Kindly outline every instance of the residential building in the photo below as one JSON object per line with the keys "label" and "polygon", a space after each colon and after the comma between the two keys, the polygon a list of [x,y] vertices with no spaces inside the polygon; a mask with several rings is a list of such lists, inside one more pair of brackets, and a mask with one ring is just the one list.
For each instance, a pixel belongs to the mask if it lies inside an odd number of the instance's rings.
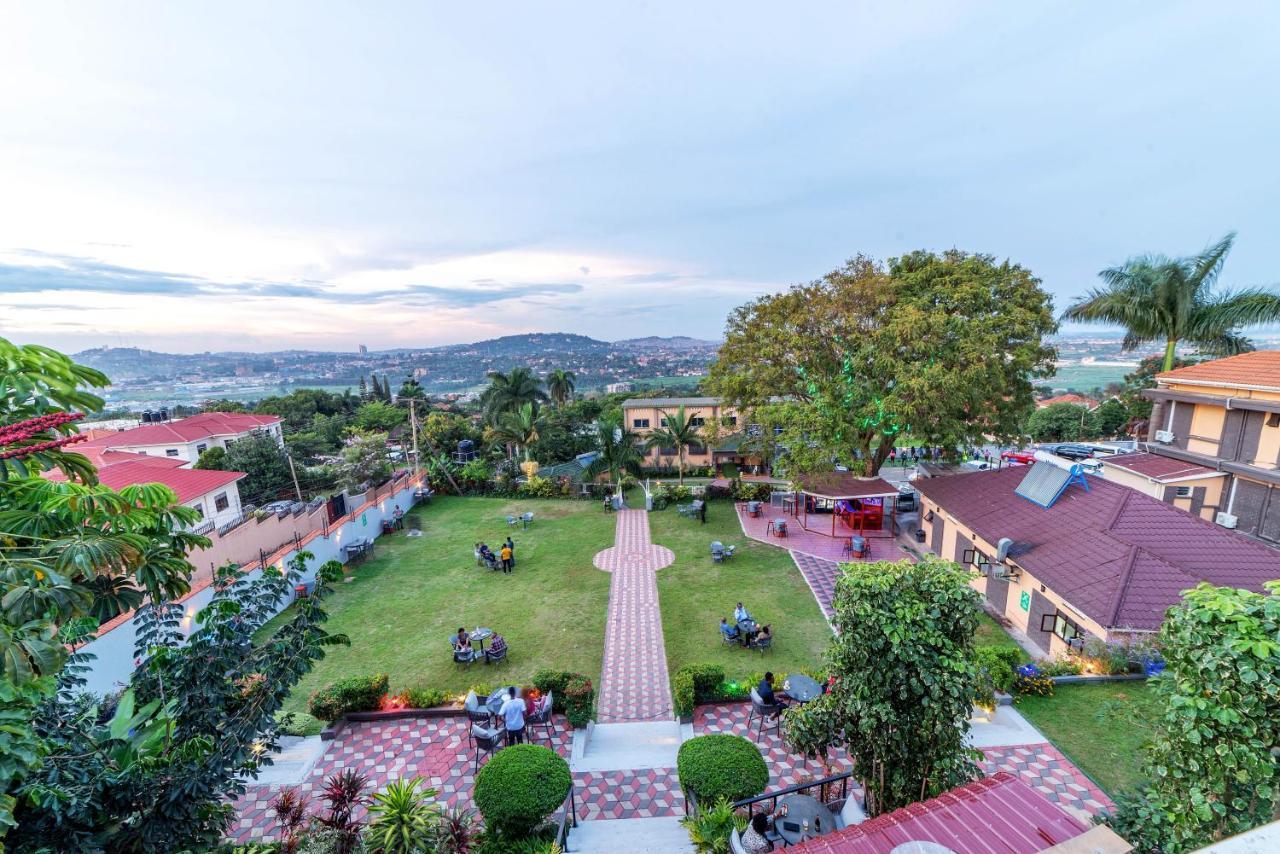
{"label": "residential building", "polygon": [[[719,398],[709,397],[690,397],[686,398],[635,398],[624,401],[622,405],[625,427],[643,438],[663,427],[663,418],[676,416],[680,407],[684,406],[686,418],[691,418],[694,425],[709,430],[713,423],[718,423],[722,434],[737,432],[737,412],[730,406],[723,406]],[[652,467],[671,467],[676,465],[676,449],[655,447],[647,451],[645,465]],[[686,448],[685,454],[686,466],[711,466],[713,461],[710,448],[705,443]]]}
{"label": "residential building", "polygon": [[1252,352],[1180,368],[1156,375],[1157,386],[1142,393],[1154,402],[1148,437],[1150,454],[1196,465],[1225,474],[1216,490],[1205,481],[1200,512],[1218,523],[1273,545],[1280,545],[1280,349]]}
{"label": "residential building", "polygon": [[1041,409],[1056,404],[1064,403],[1068,404],[1084,406],[1087,410],[1091,411],[1095,409],[1099,406],[1098,402],[1091,398],[1075,393],[1067,393],[1047,398],[1036,402],[1036,407]]}
{"label": "residential building", "polygon": [[[245,472],[191,469],[186,461],[178,458],[156,457],[111,450],[106,450],[89,458],[98,466],[98,479],[100,484],[118,490],[127,486],[157,483],[169,487],[176,494],[178,503],[198,511],[202,522],[212,522],[215,528],[240,517],[242,510],[237,482],[246,476]],[[48,479],[58,481],[67,479],[60,471],[54,470],[44,473]],[[78,451],[81,445],[71,446]]]}
{"label": "residential building", "polygon": [[628,393],[634,390],[634,383],[625,382],[617,382],[606,384],[604,388],[605,393],[611,394],[616,393]]}
{"label": "residential building", "polygon": [[988,608],[1022,630],[1047,655],[1059,654],[1091,637],[1111,641],[1158,630],[1167,609],[1179,600],[1181,592],[1202,581],[1260,591],[1265,582],[1280,578],[1280,562],[1275,551],[1147,494],[1103,477],[1079,475],[1057,491],[1045,505],[1023,496],[1025,479],[1051,462],[1028,467],[1014,467],[915,481],[921,496],[921,524],[930,550],[973,570],[972,586],[983,594]]}
{"label": "residential building", "polygon": [[282,419],[276,416],[235,413],[209,412],[178,420],[145,424],[126,430],[105,434],[100,433],[88,441],[75,447],[80,452],[111,450],[179,459],[194,465],[205,450],[216,447],[224,448],[236,440],[254,433],[267,433],[283,446]]}
{"label": "residential building", "polygon": [[1229,478],[1228,474],[1209,467],[1148,452],[1137,452],[1097,458],[1103,477],[1142,492],[1212,522],[1220,504],[1224,487]]}

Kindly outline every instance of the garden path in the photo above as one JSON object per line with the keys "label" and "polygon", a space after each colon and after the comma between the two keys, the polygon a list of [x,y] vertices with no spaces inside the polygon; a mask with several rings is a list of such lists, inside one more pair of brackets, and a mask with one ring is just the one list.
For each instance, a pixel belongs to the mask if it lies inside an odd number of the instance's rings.
{"label": "garden path", "polygon": [[598,695],[596,720],[602,723],[672,720],[672,706],[656,578],[656,571],[674,562],[672,550],[651,543],[647,511],[630,509],[618,512],[614,546],[598,553],[593,560],[595,567],[612,574],[602,673]]}

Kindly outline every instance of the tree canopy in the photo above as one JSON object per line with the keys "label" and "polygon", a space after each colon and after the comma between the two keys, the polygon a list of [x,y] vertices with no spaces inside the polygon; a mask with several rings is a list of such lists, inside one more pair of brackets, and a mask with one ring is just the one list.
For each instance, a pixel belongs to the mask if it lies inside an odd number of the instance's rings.
{"label": "tree canopy", "polygon": [[920,443],[948,447],[977,444],[989,435],[999,441],[1016,441],[1033,405],[1031,379],[1051,374],[1055,352],[1043,339],[1056,329],[1049,297],[1031,273],[1011,262],[953,250],[940,255],[921,251],[890,260],[887,266],[861,255],[819,280],[749,302],[730,313],[724,343],[710,372],[709,389],[741,410],[765,410],[763,417],[784,427],[780,442],[788,471],[828,470],[837,462],[869,476],[877,472],[904,432]]}
{"label": "tree canopy", "polygon": [[229,444],[221,467],[229,471],[243,471],[247,476],[236,484],[243,501],[258,504],[270,502],[291,491],[292,479],[287,456],[275,438],[267,433],[253,433]]}

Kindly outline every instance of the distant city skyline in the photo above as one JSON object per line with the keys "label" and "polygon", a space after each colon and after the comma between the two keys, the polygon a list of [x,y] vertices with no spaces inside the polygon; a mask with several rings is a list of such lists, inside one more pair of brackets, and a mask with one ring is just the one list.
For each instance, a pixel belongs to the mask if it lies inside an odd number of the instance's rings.
{"label": "distant city skyline", "polygon": [[0,35],[0,188],[0,336],[74,351],[107,344],[170,352],[383,349],[461,343],[529,331],[572,332],[610,341],[658,334],[719,340],[728,311],[754,297],[819,277],[860,251],[883,259],[919,248],[979,251],[1018,262],[1043,279],[1059,310],[1097,284],[1096,271],[1141,253],[1192,254],[1233,229],[1240,235],[1220,282],[1225,287],[1274,285],[1280,178],[1272,149],[1280,117],[1257,100],[1280,82],[1270,35],[1280,27],[1280,6],[1211,6],[1187,1],[1053,7],[1015,3],[828,4],[797,8],[751,3],[474,7],[392,2],[363,6],[294,0],[269,4],[21,4],[8,9]]}

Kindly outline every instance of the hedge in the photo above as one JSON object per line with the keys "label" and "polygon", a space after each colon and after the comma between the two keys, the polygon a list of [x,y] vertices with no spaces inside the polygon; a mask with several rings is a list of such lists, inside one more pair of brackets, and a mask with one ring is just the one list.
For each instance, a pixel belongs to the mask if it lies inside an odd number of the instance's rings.
{"label": "hedge", "polygon": [[488,827],[496,830],[505,837],[523,837],[534,830],[563,803],[573,783],[568,763],[551,749],[537,745],[524,744],[509,747],[497,752],[479,772],[474,783],[473,798]]}
{"label": "hedge", "polygon": [[348,677],[329,684],[315,691],[309,698],[309,712],[318,719],[331,722],[349,712],[378,710],[388,689],[388,676],[384,673],[379,674]]}
{"label": "hedge", "polygon": [[679,749],[677,760],[678,777],[682,787],[693,793],[701,803],[709,803],[721,797],[734,801],[752,797],[763,792],[769,783],[769,771],[758,748],[750,741],[742,736],[723,734],[713,734],[696,737],[684,742]]}
{"label": "hedge", "polygon": [[1011,647],[987,646],[978,646],[975,651],[975,662],[980,672],[984,671],[992,687],[1004,693],[1010,692],[1014,682],[1014,671],[1021,663],[1019,650]]}
{"label": "hedge", "polygon": [[682,716],[692,714],[696,704],[729,698],[723,696],[722,689],[726,680],[722,666],[711,664],[693,664],[682,667],[677,671],[673,680],[673,700],[675,712]]}
{"label": "hedge", "polygon": [[593,715],[595,695],[593,684],[588,677],[574,672],[540,669],[533,676],[533,685],[544,694],[553,692],[554,711],[565,714],[571,726],[578,728],[585,727]]}

